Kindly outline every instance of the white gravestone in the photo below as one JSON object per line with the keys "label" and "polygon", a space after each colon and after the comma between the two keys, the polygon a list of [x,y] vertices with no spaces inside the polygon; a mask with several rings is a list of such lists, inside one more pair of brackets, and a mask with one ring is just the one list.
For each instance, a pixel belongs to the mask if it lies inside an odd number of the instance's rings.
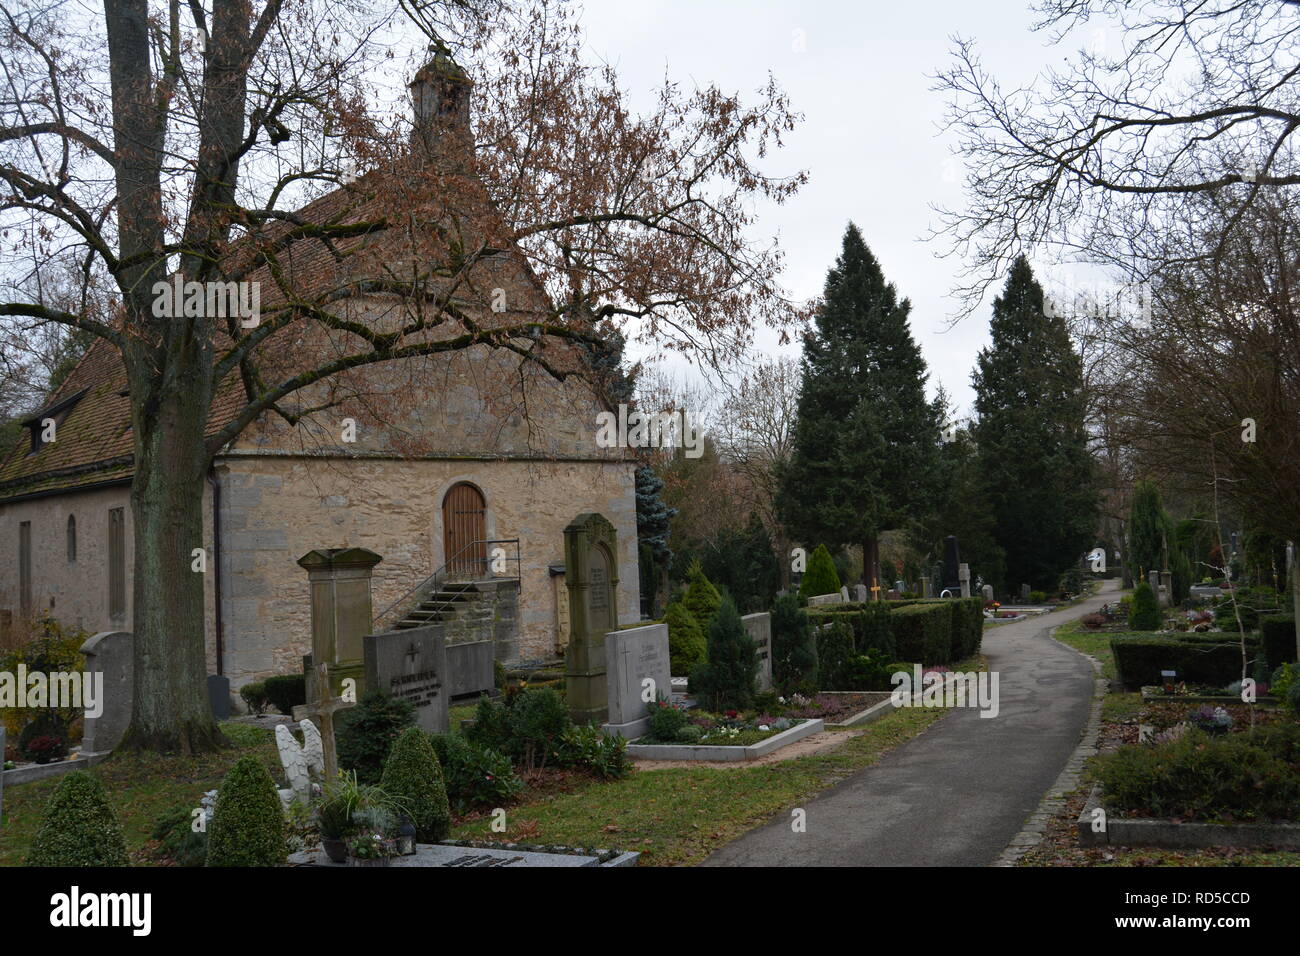
{"label": "white gravestone", "polygon": [[608,632],[605,637],[605,651],[609,718],[602,726],[605,731],[630,739],[644,735],[649,729],[649,706],[660,698],[672,699],[668,627],[663,622],[619,631]]}

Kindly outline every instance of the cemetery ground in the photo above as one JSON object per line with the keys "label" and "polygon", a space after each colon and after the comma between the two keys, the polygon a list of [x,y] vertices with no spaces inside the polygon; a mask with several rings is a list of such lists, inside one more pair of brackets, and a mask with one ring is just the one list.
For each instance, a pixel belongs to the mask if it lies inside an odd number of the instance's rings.
{"label": "cemetery ground", "polygon": [[[806,756],[738,768],[686,766],[660,770],[637,770],[621,780],[605,781],[577,772],[548,772],[541,784],[528,787],[521,802],[507,806],[507,832],[492,833],[490,814],[481,811],[453,819],[452,838],[607,847],[640,851],[643,865],[688,865],[699,861],[720,845],[876,762],[882,755],[924,731],[946,715],[945,709],[901,709],[861,729],[827,731],[843,739],[842,745]],[[242,755],[253,753],[274,776],[282,771],[272,730],[228,721],[221,728],[236,746],[220,753],[190,757],[131,754],[114,756],[89,770],[102,781],[123,828],[128,853],[134,865],[160,866],[152,833],[159,820],[179,808],[198,806],[201,795],[214,788]],[[57,777],[5,790],[5,827],[0,837],[0,866],[22,866],[39,827],[44,807],[59,781]],[[474,712],[471,705],[451,708],[452,732]]]}
{"label": "cemetery ground", "polygon": [[[1300,852],[1254,848],[1220,847],[1175,850],[1155,847],[1082,846],[1077,835],[1078,821],[1096,781],[1090,765],[1085,765],[1078,787],[1066,795],[1063,806],[1049,818],[1040,844],[1027,852],[1018,862],[1018,866],[1133,867],[1223,867],[1300,866]],[[1089,630],[1077,619],[1057,627],[1052,636],[1058,641],[1096,660],[1101,666],[1100,675],[1108,681],[1108,691],[1102,699],[1099,747],[1103,752],[1111,747],[1138,742],[1140,724],[1151,718],[1151,706],[1144,702],[1140,692],[1126,690],[1119,684],[1108,632]]]}

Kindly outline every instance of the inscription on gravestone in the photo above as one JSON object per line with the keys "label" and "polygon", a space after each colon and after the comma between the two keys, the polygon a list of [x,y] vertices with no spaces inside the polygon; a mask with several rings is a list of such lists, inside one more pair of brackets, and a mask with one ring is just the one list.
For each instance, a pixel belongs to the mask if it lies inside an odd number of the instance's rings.
{"label": "inscription on gravestone", "polygon": [[417,724],[424,730],[432,732],[446,732],[448,728],[447,655],[443,624],[434,624],[420,627],[369,635],[364,639],[364,656],[366,684],[407,700],[414,705]]}

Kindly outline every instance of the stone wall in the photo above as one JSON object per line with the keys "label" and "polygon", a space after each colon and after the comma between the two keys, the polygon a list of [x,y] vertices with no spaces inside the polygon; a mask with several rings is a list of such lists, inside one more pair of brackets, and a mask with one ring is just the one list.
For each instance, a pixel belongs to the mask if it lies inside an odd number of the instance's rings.
{"label": "stone wall", "polygon": [[460,481],[473,482],[485,495],[488,538],[520,538],[522,576],[518,598],[519,660],[542,660],[555,656],[555,599],[548,566],[564,562],[563,528],[582,511],[600,511],[618,527],[620,578],[618,610],[620,624],[639,619],[633,464],[620,462],[587,461],[327,459],[281,455],[231,455],[219,461],[223,503],[223,613],[227,646],[226,669],[235,688],[256,677],[299,670],[301,656],[310,651],[310,618],[306,574],[294,563],[303,553],[318,547],[365,547],[385,557],[374,571],[374,608],[377,615],[444,563],[441,503],[448,488]]}

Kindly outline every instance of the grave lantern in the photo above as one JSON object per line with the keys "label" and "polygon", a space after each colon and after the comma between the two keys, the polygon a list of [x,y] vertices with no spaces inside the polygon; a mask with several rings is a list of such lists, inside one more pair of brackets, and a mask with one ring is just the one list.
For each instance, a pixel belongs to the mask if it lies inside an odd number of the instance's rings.
{"label": "grave lantern", "polygon": [[411,817],[404,814],[401,818],[401,823],[396,841],[396,847],[399,855],[410,856],[417,854],[416,841],[417,832]]}
{"label": "grave lantern", "polygon": [[1175,693],[1175,689],[1176,671],[1172,670],[1162,670],[1161,673],[1165,693],[1171,695]]}

